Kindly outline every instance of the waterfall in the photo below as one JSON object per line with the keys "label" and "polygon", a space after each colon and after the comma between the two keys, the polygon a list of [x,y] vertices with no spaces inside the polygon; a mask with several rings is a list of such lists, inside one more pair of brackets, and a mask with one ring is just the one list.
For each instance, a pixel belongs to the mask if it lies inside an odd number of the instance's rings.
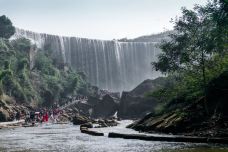
{"label": "waterfall", "polygon": [[115,40],[109,41],[72,37],[63,37],[54,35],[42,34],[24,30],[18,28],[14,37],[25,37],[29,39],[36,44],[40,48],[52,50],[54,56],[58,58],[60,62],[63,62],[70,66],[77,71],[81,71],[85,72],[90,83],[99,87],[105,89],[112,91],[128,91],[134,88],[140,83],[146,79],[151,79],[156,78],[160,74],[157,72],[152,70],[151,62],[156,60],[156,55],[160,53],[160,50],[156,46],[157,42],[120,42]]}

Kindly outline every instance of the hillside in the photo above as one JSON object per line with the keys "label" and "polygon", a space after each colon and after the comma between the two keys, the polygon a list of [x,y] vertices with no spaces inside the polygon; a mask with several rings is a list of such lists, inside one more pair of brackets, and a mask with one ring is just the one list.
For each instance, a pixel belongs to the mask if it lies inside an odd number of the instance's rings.
{"label": "hillside", "polygon": [[123,42],[153,42],[158,43],[162,41],[163,40],[167,40],[169,39],[168,35],[174,33],[174,31],[166,31],[164,32],[160,32],[162,33],[148,35],[142,36],[132,39],[123,38],[118,40],[118,41]]}

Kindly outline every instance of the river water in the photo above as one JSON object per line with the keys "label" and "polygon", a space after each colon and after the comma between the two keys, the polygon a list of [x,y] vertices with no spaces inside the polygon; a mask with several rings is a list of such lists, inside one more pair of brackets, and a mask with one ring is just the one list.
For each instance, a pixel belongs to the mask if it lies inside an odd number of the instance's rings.
{"label": "river water", "polygon": [[5,152],[11,151],[16,152],[228,152],[228,146],[223,145],[207,144],[178,143],[172,142],[161,142],[147,141],[137,140],[115,139],[107,137],[108,132],[131,133],[138,133],[130,129],[125,128],[126,125],[130,123],[130,121],[122,121],[120,125],[116,127],[112,127],[100,129],[94,129],[105,133],[105,137],[97,137],[84,134],[80,133],[79,126],[75,126],[71,124],[43,124],[37,127],[20,128],[12,129],[0,129],[0,151]]}

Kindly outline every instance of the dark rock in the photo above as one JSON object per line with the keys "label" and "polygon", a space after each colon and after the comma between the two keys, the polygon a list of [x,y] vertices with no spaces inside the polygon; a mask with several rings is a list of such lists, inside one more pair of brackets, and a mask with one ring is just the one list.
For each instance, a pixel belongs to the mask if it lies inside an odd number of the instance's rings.
{"label": "dark rock", "polygon": [[102,98],[106,95],[108,95],[112,97],[113,98],[118,99],[116,100],[120,99],[120,93],[118,92],[110,92],[107,90],[100,90],[99,94],[100,93],[99,95],[101,99]]}
{"label": "dark rock", "polygon": [[10,116],[9,115],[8,111],[4,110],[5,109],[0,109],[0,122],[3,122],[8,121]]}
{"label": "dark rock", "polygon": [[[0,122],[7,121],[13,121],[15,118],[15,113],[20,112],[22,114],[26,113],[27,111],[31,110],[31,107],[30,107],[26,105],[21,105],[17,104],[15,100],[12,98],[6,95],[2,95],[4,96],[1,96],[0,101]],[[23,119],[23,117],[20,118]]]}
{"label": "dark rock", "polygon": [[103,128],[108,127],[108,126],[105,121],[106,120],[100,119],[98,121],[99,126],[96,126],[96,128]]}
{"label": "dark rock", "polygon": [[118,118],[129,119],[135,119],[140,118],[151,112],[153,112],[154,109],[157,105],[157,101],[156,99],[151,97],[149,98],[137,96],[132,96],[131,93],[125,92],[123,92],[122,95],[119,107],[118,116]]}
{"label": "dark rock", "polygon": [[99,132],[86,129],[82,129],[81,132],[82,133],[88,134],[94,136],[104,136],[104,133],[101,133]]}
{"label": "dark rock", "polygon": [[98,123],[104,123],[106,121],[102,119],[98,119]]}
{"label": "dark rock", "polygon": [[86,103],[78,102],[80,103],[75,104],[80,113],[84,113],[82,114],[89,117],[90,115],[90,110],[92,107],[90,104]]}
{"label": "dark rock", "polygon": [[128,93],[132,96],[140,97],[144,97],[144,94],[149,91],[153,90],[157,88],[157,85],[153,84],[155,83],[155,80],[152,80],[148,79],[144,81],[131,91]]}
{"label": "dark rock", "polygon": [[144,81],[135,88],[128,93],[132,96],[140,97],[144,97],[145,95],[145,93],[153,91],[165,85],[166,83],[166,78],[162,77],[159,77],[153,80],[148,79]]}
{"label": "dark rock", "polygon": [[117,123],[116,121],[111,119],[107,119],[103,120],[104,119],[99,119],[98,122],[99,126],[94,127],[97,128],[102,128],[116,126],[118,125],[118,121]]}
{"label": "dark rock", "polygon": [[81,127],[80,125],[80,130],[88,130],[88,128],[86,127]]}
{"label": "dark rock", "polygon": [[58,116],[58,124],[60,122],[65,123],[63,122],[68,122],[72,119],[71,118],[64,110],[62,114]]}
{"label": "dark rock", "polygon": [[81,125],[87,123],[92,121],[88,118],[84,116],[82,116],[78,114],[75,115],[77,116],[74,116],[72,121],[74,125]]}
{"label": "dark rock", "polygon": [[88,98],[88,102],[87,100],[88,104],[89,104],[93,106],[94,106],[102,101],[101,100],[99,97],[89,96]]}
{"label": "dark rock", "polygon": [[93,124],[90,122],[80,125],[80,128],[84,127],[89,128],[93,128]]}
{"label": "dark rock", "polygon": [[116,102],[119,102],[114,99],[114,98],[109,95],[105,95],[101,101],[97,104],[94,106],[93,110],[92,117],[97,118],[107,118],[113,116],[118,109],[118,103]]}
{"label": "dark rock", "polygon": [[103,123],[99,123],[99,128],[102,128],[109,127],[104,121]]}
{"label": "dark rock", "polygon": [[141,118],[147,114],[154,111],[155,107],[157,106],[157,102],[156,98],[150,97],[146,97],[146,93],[154,91],[159,88],[165,85],[166,81],[165,78],[161,77],[158,78],[153,80],[149,80],[149,79],[144,81],[140,84],[134,89],[128,92],[123,92],[121,97],[119,106],[118,117],[125,119],[136,119]]}
{"label": "dark rock", "polygon": [[112,127],[113,126],[117,126],[119,124],[114,120],[107,120],[109,119],[105,120],[105,124],[106,122],[107,126]]}

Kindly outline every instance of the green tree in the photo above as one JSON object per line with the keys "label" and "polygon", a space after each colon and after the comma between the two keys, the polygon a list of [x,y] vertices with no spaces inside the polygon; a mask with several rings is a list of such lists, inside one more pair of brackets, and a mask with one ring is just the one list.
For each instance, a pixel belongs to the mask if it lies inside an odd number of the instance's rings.
{"label": "green tree", "polygon": [[[179,76],[183,74],[186,78],[186,73],[193,75],[193,74],[201,79],[200,84],[205,96],[208,79],[206,70],[213,66],[208,63],[212,60],[214,55],[218,54],[222,56],[226,52],[227,38],[227,24],[223,24],[227,22],[227,7],[225,2],[213,0],[209,2],[206,6],[195,6],[194,10],[189,10],[185,8],[182,8],[182,16],[174,21],[174,27],[175,33],[170,35],[171,40],[167,41],[163,41],[160,46],[162,53],[158,57],[158,61],[151,63],[155,69],[167,74],[179,73]],[[207,112],[206,98],[205,97],[205,108]],[[219,29],[222,29],[222,34],[221,32]],[[191,80],[192,82],[196,80]]]}
{"label": "green tree", "polygon": [[8,39],[15,33],[15,28],[12,24],[11,20],[9,19],[4,15],[2,16],[0,16],[0,37]]}

